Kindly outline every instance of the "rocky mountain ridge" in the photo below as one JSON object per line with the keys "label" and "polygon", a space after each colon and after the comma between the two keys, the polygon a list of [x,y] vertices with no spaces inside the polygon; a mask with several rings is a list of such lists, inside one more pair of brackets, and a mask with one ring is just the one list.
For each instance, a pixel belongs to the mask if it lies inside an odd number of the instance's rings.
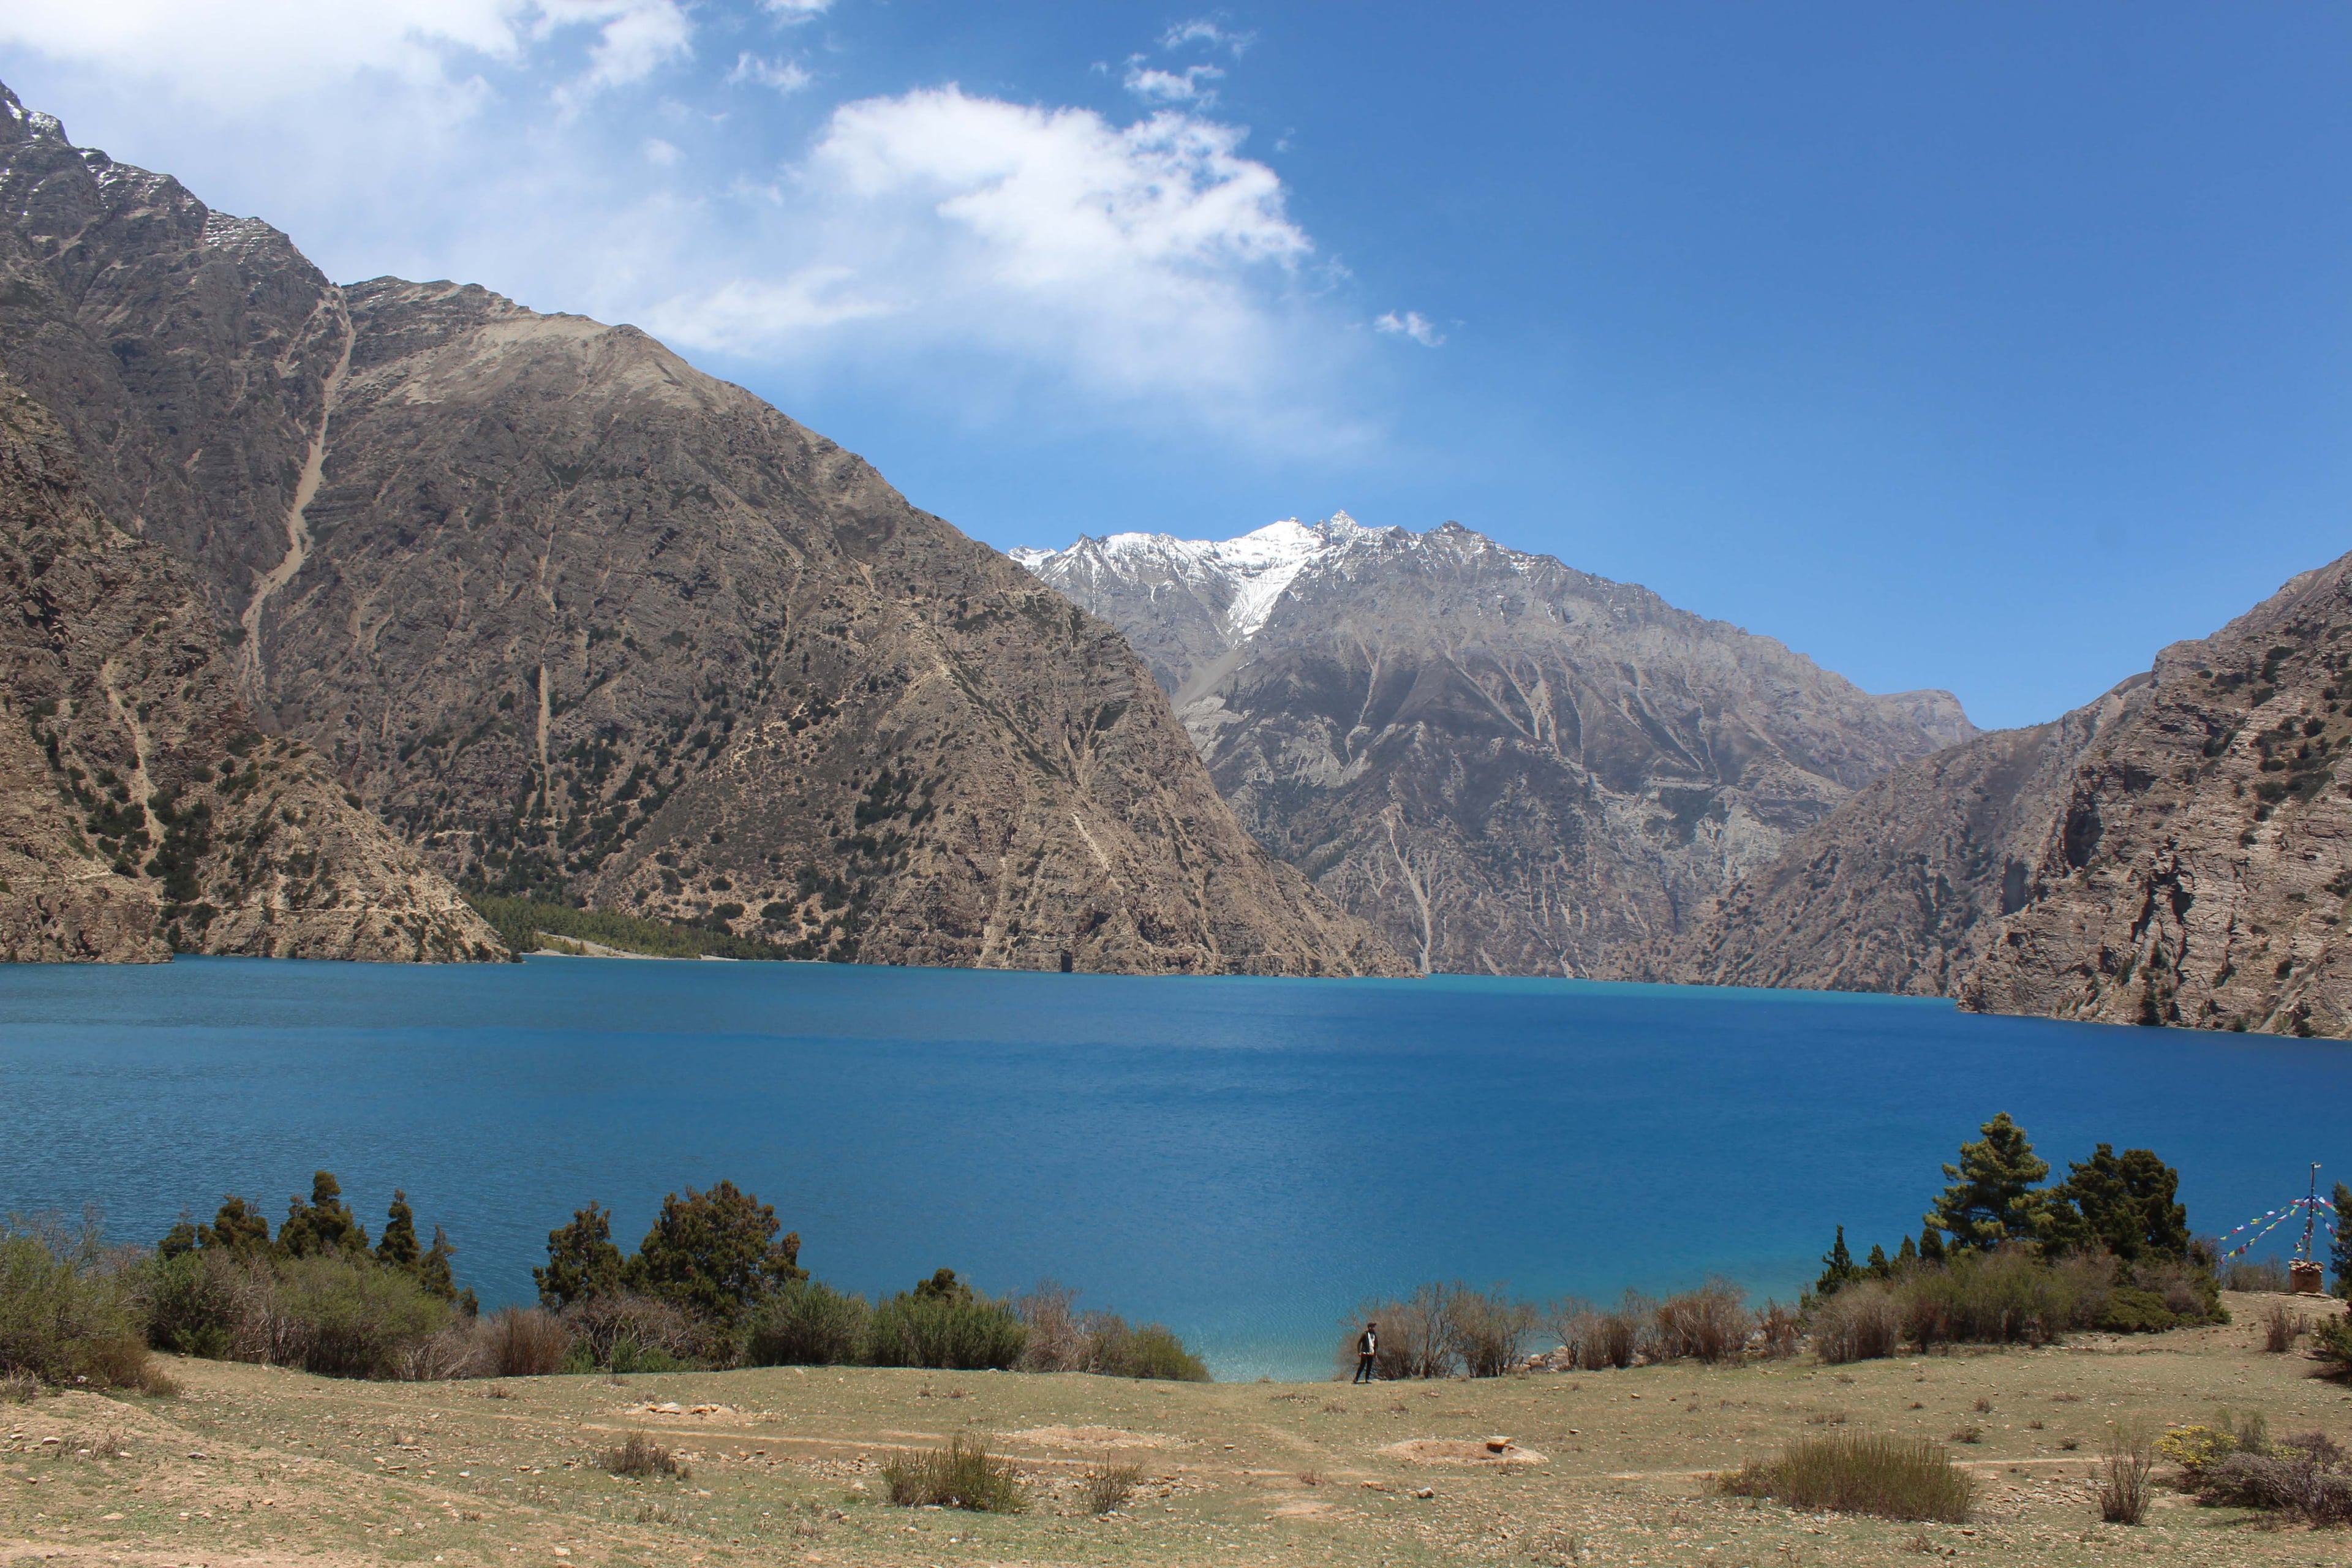
{"label": "rocky mountain ridge", "polygon": [[1990,734],[1889,773],[1740,883],[1679,941],[1663,969],[1668,978],[1698,983],[1803,985],[1953,995],[1969,1009],[2101,1021],[2337,1036],[2352,1033],[2352,963],[2342,931],[2352,900],[2352,779],[2337,775],[2352,731],[2352,555],[2296,578],[2212,637],[2167,647],[2148,670],[2051,724]]}
{"label": "rocky mountain ridge", "polygon": [[261,734],[243,708],[210,617],[166,552],[120,530],[89,501],[58,425],[29,395],[0,376],[0,958],[21,962],[158,962],[174,952],[403,961],[504,958],[504,948],[448,883],[334,784],[302,745]]}
{"label": "rocky mountain ridge", "polygon": [[311,748],[337,781],[443,872],[481,887],[717,927],[804,958],[1151,972],[1396,973],[1394,954],[1251,840],[1215,793],[1158,689],[1108,625],[1075,610],[1001,556],[908,503],[864,462],[628,327],[532,312],[477,287],[384,279],[338,288],[268,225],[218,216],[173,181],[83,149],[0,90],[0,361],[59,421],[101,509],[173,557],[234,650],[236,686],[264,727]]}
{"label": "rocky mountain ridge", "polygon": [[1589,575],[1451,523],[1426,532],[1367,528],[1342,513],[1317,524],[1287,521],[1224,542],[1128,533],[1015,556],[1034,574],[1121,628],[1171,698],[1217,784],[1257,837],[1426,970],[1642,977],[1694,911],[1882,772],[1974,733],[1955,699],[1940,691],[1872,697],[1772,640],[1675,609],[1646,590]]}

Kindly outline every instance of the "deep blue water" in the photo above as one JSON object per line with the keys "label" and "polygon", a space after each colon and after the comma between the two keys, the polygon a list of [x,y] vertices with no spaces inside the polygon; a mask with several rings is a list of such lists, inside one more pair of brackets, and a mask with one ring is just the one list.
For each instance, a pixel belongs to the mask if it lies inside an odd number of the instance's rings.
{"label": "deep blue water", "polygon": [[0,1210],[105,1208],[111,1235],[144,1240],[236,1191],[278,1215],[320,1165],[333,1169],[373,1230],[395,1184],[457,1244],[459,1275],[491,1303],[527,1297],[547,1231],[592,1197],[611,1206],[625,1249],[667,1190],[728,1176],[774,1205],[821,1278],[867,1293],[900,1289],[943,1264],[996,1292],[1054,1277],[1134,1319],[1163,1319],[1208,1352],[1220,1375],[1321,1374],[1342,1313],[1366,1294],[1454,1276],[1539,1295],[1673,1289],[1715,1273],[1791,1299],[1842,1221],[1858,1250],[1916,1228],[1944,1160],[1994,1110],[2012,1110],[2053,1161],[2083,1157],[2095,1141],[2154,1148],[2180,1168],[2192,1226],[2216,1232],[2302,1192],[2312,1159],[2352,1178],[2352,1046],[1970,1016],[1936,1001],[1515,980],[1376,982],[1159,979],[785,964],[535,959],[520,965],[419,967],[206,959],[154,966],[0,966]]}

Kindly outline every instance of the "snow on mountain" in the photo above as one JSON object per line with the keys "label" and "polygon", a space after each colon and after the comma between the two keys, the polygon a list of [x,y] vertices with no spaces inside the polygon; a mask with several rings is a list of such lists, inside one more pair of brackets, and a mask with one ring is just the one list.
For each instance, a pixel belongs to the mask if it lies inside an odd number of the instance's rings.
{"label": "snow on mountain", "polygon": [[1303,572],[1344,552],[1350,544],[1378,536],[1342,510],[1315,524],[1289,518],[1225,541],[1185,540],[1169,534],[1126,531],[1102,537],[1084,536],[1063,551],[1014,548],[1010,557],[1040,578],[1066,590],[1076,584],[1097,590],[1111,581],[1159,592],[1184,592],[1200,603],[1226,647],[1239,646],[1264,627],[1282,596]]}

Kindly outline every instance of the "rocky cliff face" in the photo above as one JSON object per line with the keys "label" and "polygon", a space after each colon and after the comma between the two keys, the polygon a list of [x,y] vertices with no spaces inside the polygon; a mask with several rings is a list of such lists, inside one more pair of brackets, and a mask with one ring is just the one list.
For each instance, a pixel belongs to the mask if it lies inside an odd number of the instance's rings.
{"label": "rocky cliff face", "polygon": [[1670,970],[1683,980],[1947,994],[1979,1010],[2098,1020],[2342,1036],[2352,1031],[2352,968],[2341,933],[2352,889],[2352,801],[2337,772],[2352,723],[2352,556],[2305,575],[2211,637],[2166,648],[2151,670],[2051,725],[1994,734],[1898,770],[1864,792],[1730,893],[1678,947]]}
{"label": "rocky cliff face", "polygon": [[739,389],[699,374],[635,329],[531,312],[477,288],[384,279],[337,289],[267,225],[217,216],[173,182],[72,147],[56,123],[4,100],[0,118],[0,357],[63,421],[102,506],[186,563],[213,619],[235,640],[236,685],[270,729],[299,741],[442,870],[502,891],[574,899],[768,939],[796,956],[1030,967],[1286,973],[1392,972],[1394,954],[1252,841],[1216,795],[1160,693],[1114,631],[896,493],[868,466]]}
{"label": "rocky cliff face", "polygon": [[173,951],[375,960],[504,958],[497,939],[445,880],[325,775],[305,746],[261,735],[238,701],[210,617],[166,552],[114,527],[88,499],[58,427],[26,392],[0,377],[0,956],[11,961],[155,961]]}
{"label": "rocky cliff face", "polygon": [[1223,543],[1128,533],[1017,557],[1042,579],[1121,627],[1169,693],[1218,785],[1257,837],[1423,967],[1441,971],[1639,977],[1698,909],[1883,772],[1973,733],[1956,700],[1941,691],[1873,697],[1771,640],[1674,609],[1652,594],[1510,550],[1454,523],[1424,534],[1364,529],[1342,514],[1318,525],[1286,522]]}

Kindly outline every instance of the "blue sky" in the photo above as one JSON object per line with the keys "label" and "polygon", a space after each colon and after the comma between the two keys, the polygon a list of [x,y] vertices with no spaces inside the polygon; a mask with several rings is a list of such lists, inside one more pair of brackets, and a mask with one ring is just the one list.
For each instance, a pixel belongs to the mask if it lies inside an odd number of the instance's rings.
{"label": "blue sky", "polygon": [[177,174],[214,205],[276,222],[339,280],[389,273],[478,280],[537,307],[636,321],[873,461],[917,502],[999,546],[1136,527],[1223,537],[1289,514],[1425,528],[1448,518],[1782,639],[1874,690],[1947,686],[1987,725],[2052,717],[2352,546],[2352,10],[2325,5],[1137,5],[899,0],[18,0],[0,15],[0,78],[88,145]]}

